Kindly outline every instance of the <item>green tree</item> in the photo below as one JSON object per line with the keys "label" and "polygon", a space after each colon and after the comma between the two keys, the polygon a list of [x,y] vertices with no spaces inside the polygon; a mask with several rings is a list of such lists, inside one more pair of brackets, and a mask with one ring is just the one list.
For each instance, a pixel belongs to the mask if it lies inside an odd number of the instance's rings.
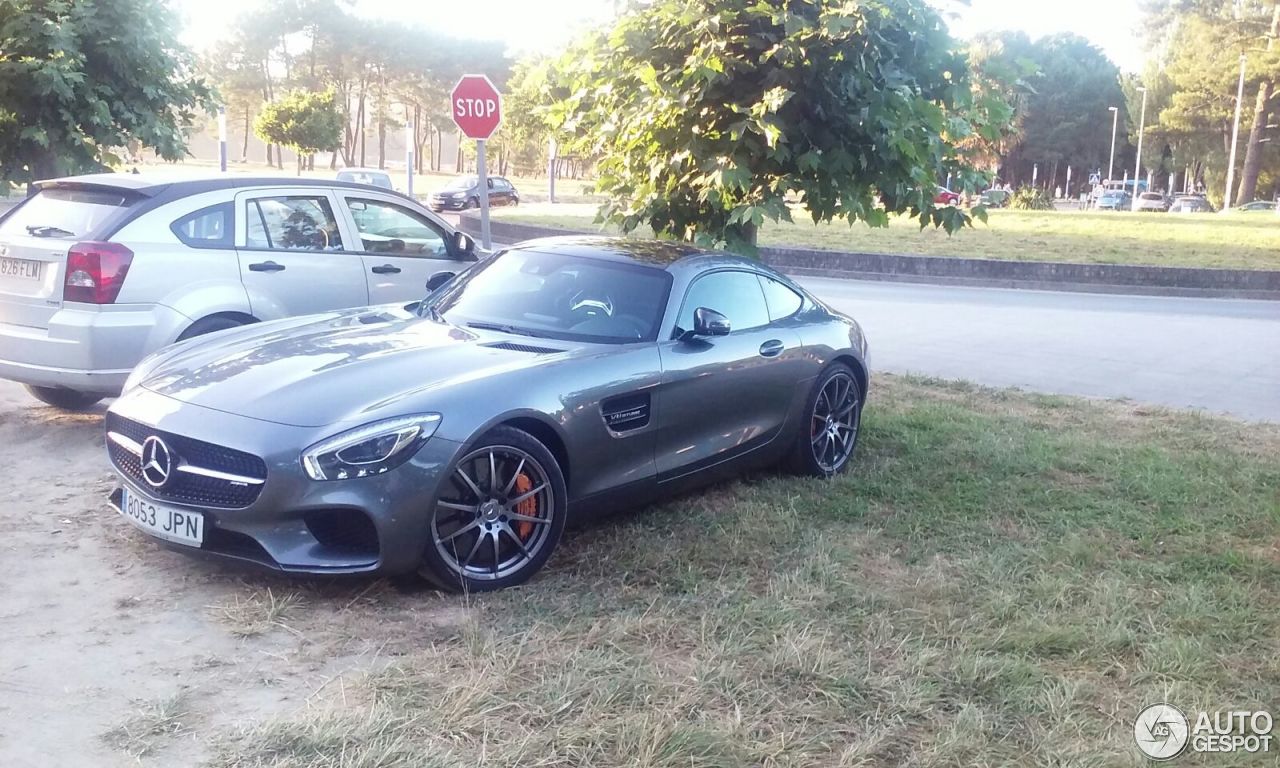
{"label": "green tree", "polygon": [[752,252],[757,229],[764,220],[790,220],[789,196],[799,198],[815,222],[842,219],[886,225],[889,214],[905,213],[952,232],[970,223],[969,215],[957,208],[933,206],[934,185],[939,177],[953,172],[977,185],[977,174],[962,163],[954,143],[979,130],[996,134],[1010,112],[997,98],[974,103],[965,63],[934,9],[924,0],[868,0],[840,3],[811,0],[723,0],[711,6],[701,0],[655,0],[631,5],[609,30],[595,33],[566,53],[558,68],[558,91],[568,95],[553,109],[552,120],[599,152],[598,190],[609,197],[600,214],[628,231],[646,223],[659,235]]}
{"label": "green tree", "polygon": [[116,151],[132,144],[154,149],[163,159],[175,161],[187,155],[187,133],[200,113],[213,109],[210,88],[193,74],[194,57],[176,41],[174,18],[162,0],[0,0],[0,181],[21,182],[101,169],[119,163]]}
{"label": "green tree", "polygon": [[264,105],[255,123],[255,131],[262,140],[290,148],[297,154],[297,169],[300,176],[303,167],[304,157],[317,152],[335,150],[340,146],[344,120],[335,95],[332,91],[321,92],[291,91],[279,100]]}

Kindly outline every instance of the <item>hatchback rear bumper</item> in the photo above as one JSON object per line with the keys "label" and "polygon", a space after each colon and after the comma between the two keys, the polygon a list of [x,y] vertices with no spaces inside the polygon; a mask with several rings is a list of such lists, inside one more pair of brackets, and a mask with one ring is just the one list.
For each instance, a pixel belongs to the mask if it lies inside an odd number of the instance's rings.
{"label": "hatchback rear bumper", "polygon": [[110,305],[101,307],[68,305],[54,314],[45,329],[0,322],[0,378],[38,386],[57,387],[107,395],[118,394],[131,370],[146,355],[174,341],[192,320],[163,305]]}

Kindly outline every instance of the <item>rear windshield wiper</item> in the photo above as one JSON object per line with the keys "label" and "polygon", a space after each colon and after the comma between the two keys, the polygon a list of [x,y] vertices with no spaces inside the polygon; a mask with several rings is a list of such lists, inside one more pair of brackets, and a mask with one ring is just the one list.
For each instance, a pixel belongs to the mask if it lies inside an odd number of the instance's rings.
{"label": "rear windshield wiper", "polygon": [[51,237],[56,236],[61,237],[74,236],[75,233],[59,227],[48,225],[29,225],[25,227],[29,234],[39,237]]}
{"label": "rear windshield wiper", "polygon": [[544,337],[544,335],[530,329],[520,328],[507,324],[483,322],[468,322],[468,327],[484,330],[492,330],[517,335],[523,335],[533,337]]}

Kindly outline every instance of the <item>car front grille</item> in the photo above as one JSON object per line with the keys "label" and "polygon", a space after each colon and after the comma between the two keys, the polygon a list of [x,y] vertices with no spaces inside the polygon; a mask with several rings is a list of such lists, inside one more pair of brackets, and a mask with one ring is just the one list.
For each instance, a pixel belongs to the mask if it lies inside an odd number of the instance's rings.
{"label": "car front grille", "polygon": [[[109,412],[106,417],[107,443],[109,455],[114,466],[141,489],[160,499],[188,504],[220,508],[241,508],[251,504],[258,498],[267,474],[266,463],[260,458],[248,453],[158,430]],[[160,487],[153,486],[144,476],[140,454],[130,448],[143,446],[148,437],[158,437],[169,450],[171,467],[167,481]],[[184,465],[197,471],[182,471],[177,468]],[[112,432],[124,438],[120,440],[113,437]]]}

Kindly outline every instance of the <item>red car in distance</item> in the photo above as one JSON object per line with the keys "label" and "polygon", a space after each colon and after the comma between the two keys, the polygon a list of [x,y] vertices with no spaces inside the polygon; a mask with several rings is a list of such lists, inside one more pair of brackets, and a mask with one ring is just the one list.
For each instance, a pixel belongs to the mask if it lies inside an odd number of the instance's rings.
{"label": "red car in distance", "polygon": [[945,187],[938,185],[936,194],[934,200],[935,204],[942,205],[958,205],[962,197],[958,194],[953,192]]}

